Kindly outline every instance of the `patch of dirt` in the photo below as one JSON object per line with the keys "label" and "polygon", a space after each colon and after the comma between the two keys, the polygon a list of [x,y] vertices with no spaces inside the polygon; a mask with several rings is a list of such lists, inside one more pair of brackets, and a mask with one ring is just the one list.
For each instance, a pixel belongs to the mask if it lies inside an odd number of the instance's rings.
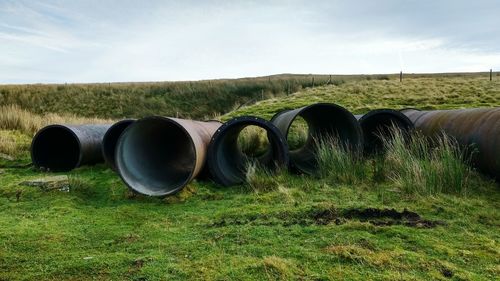
{"label": "patch of dirt", "polygon": [[442,275],[447,278],[449,278],[453,277],[454,274],[452,270],[446,268],[442,268],[441,271]]}
{"label": "patch of dirt", "polygon": [[405,209],[401,212],[394,209],[387,209],[368,208],[364,209],[350,209],[345,211],[343,215],[346,219],[357,219],[361,221],[367,221],[374,225],[381,226],[403,225],[411,227],[424,228],[432,228],[438,225],[442,225],[446,224],[442,221],[435,221],[423,219],[420,215],[414,212]]}
{"label": "patch of dirt", "polygon": [[281,212],[269,214],[230,215],[214,221],[208,226],[215,227],[221,227],[231,225],[245,225],[249,224],[258,225],[281,225],[285,226],[298,225],[327,225],[333,223],[340,225],[345,223],[350,220],[356,220],[364,222],[368,222],[376,226],[386,226],[401,225],[409,227],[422,228],[432,228],[441,225],[445,225],[445,221],[429,220],[423,219],[419,214],[405,209],[400,212],[394,209],[379,209],[375,208],[355,209],[347,209],[340,212],[334,208],[329,208],[313,207],[308,210],[297,212]]}

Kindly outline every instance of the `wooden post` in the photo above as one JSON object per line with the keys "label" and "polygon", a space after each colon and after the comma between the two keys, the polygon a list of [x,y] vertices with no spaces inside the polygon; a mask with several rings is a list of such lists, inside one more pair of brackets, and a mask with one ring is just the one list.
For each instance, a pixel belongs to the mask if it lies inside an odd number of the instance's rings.
{"label": "wooden post", "polygon": [[327,84],[331,84],[332,80],[332,75],[329,75],[329,79]]}
{"label": "wooden post", "polygon": [[264,91],[262,88],[261,93],[261,100],[264,100]]}
{"label": "wooden post", "polygon": [[314,88],[314,83],[315,85],[314,81],[315,83],[314,76],[312,76],[312,88]]}
{"label": "wooden post", "polygon": [[401,70],[400,72],[400,82],[402,82],[403,77],[403,73]]}
{"label": "wooden post", "polygon": [[489,80],[492,81],[492,69],[490,69],[490,71]]}

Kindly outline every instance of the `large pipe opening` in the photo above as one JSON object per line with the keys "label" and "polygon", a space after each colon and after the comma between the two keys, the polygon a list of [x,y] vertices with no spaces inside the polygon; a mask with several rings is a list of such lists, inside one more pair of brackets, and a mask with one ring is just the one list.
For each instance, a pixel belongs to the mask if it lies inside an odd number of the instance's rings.
{"label": "large pipe opening", "polygon": [[116,170],[116,163],[115,159],[117,142],[119,138],[126,128],[134,122],[136,121],[131,119],[125,119],[127,120],[122,120],[114,124],[109,128],[104,136],[102,144],[102,153],[105,160],[108,165],[114,170]]}
{"label": "large pipe opening", "polygon": [[50,125],[40,130],[33,139],[31,147],[31,156],[33,163],[36,167],[53,171],[68,171],[78,167],[81,161],[81,144],[76,134],[70,129],[61,125]]}
{"label": "large pipe opening", "polygon": [[135,122],[127,129],[119,139],[116,152],[116,163],[120,176],[129,187],[139,193],[152,196],[164,196],[175,193],[184,187],[191,179],[196,166],[196,152],[193,140],[184,127],[177,122],[168,118],[155,116],[142,119]]}
{"label": "large pipe opening", "polygon": [[362,116],[360,116],[359,122],[363,131],[364,141],[364,149],[365,153],[370,154],[379,153],[384,151],[384,141],[389,140],[394,133],[394,129],[400,131],[403,136],[407,136],[413,130],[414,126],[410,119],[400,112],[395,110],[387,109],[379,109],[377,110],[373,110]]}
{"label": "large pipe opening", "polygon": [[[269,122],[260,118],[249,116],[240,117],[234,118],[222,125],[213,137],[208,152],[208,163],[211,175],[216,182],[222,185],[229,186],[239,184],[245,181],[247,169],[250,163],[255,163],[262,167],[272,171],[280,167],[286,167],[288,163],[288,150],[286,141],[277,128]],[[241,135],[244,130],[253,126],[263,129],[267,138],[267,145],[264,149],[258,148],[252,150],[246,149],[241,144]],[[250,141],[254,138],[251,136]]]}
{"label": "large pipe opening", "polygon": [[333,138],[337,139],[341,145],[350,150],[357,151],[361,148],[362,140],[362,132],[357,120],[349,111],[342,107],[334,104],[323,103],[319,103],[293,110],[288,110],[277,113],[272,119],[272,123],[278,127],[288,140],[290,127],[299,115],[307,124],[308,131],[307,134],[307,139],[302,147],[290,150],[290,163],[292,170],[303,173],[312,174],[318,169],[317,152],[317,141]]}

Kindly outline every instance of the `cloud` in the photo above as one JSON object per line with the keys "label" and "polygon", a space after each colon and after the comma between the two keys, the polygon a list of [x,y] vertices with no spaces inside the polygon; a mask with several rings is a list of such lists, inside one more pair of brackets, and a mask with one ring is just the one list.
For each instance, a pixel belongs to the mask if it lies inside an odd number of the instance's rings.
{"label": "cloud", "polygon": [[41,82],[96,82],[119,81],[183,80],[264,75],[278,73],[393,73],[402,69],[407,72],[475,71],[500,67],[499,29],[493,1],[367,1],[363,3],[343,1],[196,1],[60,1],[4,1],[0,2],[0,83]]}

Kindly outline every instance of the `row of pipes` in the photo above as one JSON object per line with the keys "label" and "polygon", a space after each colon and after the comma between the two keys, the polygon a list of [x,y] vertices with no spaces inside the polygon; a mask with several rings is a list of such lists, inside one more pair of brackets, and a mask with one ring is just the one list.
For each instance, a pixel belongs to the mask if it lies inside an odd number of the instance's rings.
{"label": "row of pipes", "polygon": [[[172,194],[180,190],[196,177],[210,177],[219,184],[229,186],[244,182],[248,158],[238,146],[238,137],[247,126],[258,126],[266,131],[269,144],[266,152],[253,160],[270,169],[285,167],[298,173],[313,174],[317,167],[315,140],[334,135],[344,147],[369,153],[381,150],[384,145],[381,135],[389,134],[394,126],[403,132],[410,132],[416,128],[426,136],[434,137],[444,133],[454,138],[461,145],[474,148],[477,153],[472,153],[472,163],[480,170],[496,178],[500,178],[500,108],[422,111],[415,109],[404,109],[399,111],[388,109],[373,110],[363,115],[354,115],[339,105],[327,103],[318,103],[296,109],[283,110],[274,115],[270,121],[251,116],[236,117],[224,123],[217,121],[199,121],[157,116],[151,116],[136,120],[127,118],[112,125],[51,125],[43,128],[34,136],[31,147],[31,158],[36,167],[52,171],[67,171],[83,165],[95,164],[104,160],[118,173],[127,186],[136,192],[151,196],[164,196]],[[287,142],[291,126],[300,117],[308,124],[308,138],[299,149],[289,150]]]}

